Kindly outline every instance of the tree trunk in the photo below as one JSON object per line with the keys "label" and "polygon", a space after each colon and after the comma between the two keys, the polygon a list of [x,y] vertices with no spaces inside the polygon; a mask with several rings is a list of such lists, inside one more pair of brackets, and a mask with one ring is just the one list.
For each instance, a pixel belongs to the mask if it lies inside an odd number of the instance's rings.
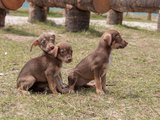
{"label": "tree trunk", "polygon": [[47,7],[43,7],[36,5],[31,2],[29,4],[29,17],[28,21],[31,22],[39,21],[40,22],[45,22],[47,19]]}
{"label": "tree trunk", "polygon": [[0,8],[0,28],[5,26],[5,22],[6,10]]}
{"label": "tree trunk", "polygon": [[107,24],[115,25],[116,24],[122,24],[123,18],[123,14],[124,13],[113,10],[110,10],[108,13],[107,18]]}
{"label": "tree trunk", "polygon": [[74,7],[71,9],[67,9],[66,7],[65,12],[65,18],[66,16],[65,21],[65,26],[68,31],[75,32],[84,30],[88,30],[89,26],[90,18],[90,12],[88,11],[83,11],[78,9]]}
{"label": "tree trunk", "polygon": [[157,31],[159,31],[160,33],[160,9],[159,11],[158,22],[157,27]]}
{"label": "tree trunk", "polygon": [[26,1],[32,2],[37,5],[40,6],[56,7],[59,7],[66,8],[67,5],[71,5],[76,7],[82,10],[91,11],[99,13],[103,13],[107,12],[110,8],[109,9],[110,5],[110,0],[28,0]]}

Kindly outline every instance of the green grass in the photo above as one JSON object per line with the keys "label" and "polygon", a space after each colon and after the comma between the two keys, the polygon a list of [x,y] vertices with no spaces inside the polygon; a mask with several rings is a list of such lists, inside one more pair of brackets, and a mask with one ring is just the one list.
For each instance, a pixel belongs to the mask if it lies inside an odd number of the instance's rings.
{"label": "green grass", "polygon": [[[121,33],[123,38],[129,42],[129,44],[124,50],[113,50],[112,55],[112,63],[107,74],[107,88],[109,92],[103,96],[99,96],[95,94],[95,89],[83,89],[74,94],[57,95],[47,94],[32,94],[28,96],[22,96],[17,93],[16,86],[16,81],[18,73],[24,64],[30,59],[41,54],[41,50],[37,47],[33,48],[33,52],[29,52],[30,45],[35,38],[45,31],[56,31],[56,40],[57,42],[65,40],[71,44],[73,48],[73,62],[69,64],[64,64],[62,71],[64,82],[67,83],[67,74],[68,70],[74,67],[84,57],[94,50],[102,34],[107,28],[101,27],[91,26],[89,31],[86,31],[75,33],[66,32],[63,26],[55,26],[50,23],[46,24],[38,23],[37,24],[24,26],[6,26],[6,28],[0,30],[0,74],[0,81],[1,85],[0,90],[0,94],[1,98],[0,103],[1,108],[0,115],[0,120],[107,120],[119,120],[117,119],[125,120],[160,120],[160,55],[160,49],[160,34],[157,32],[153,32],[125,26],[115,26],[113,27]],[[30,37],[32,38],[30,40],[26,41],[17,42],[23,35],[23,39]],[[16,41],[10,40],[8,36],[19,36],[20,38],[15,37]]]}

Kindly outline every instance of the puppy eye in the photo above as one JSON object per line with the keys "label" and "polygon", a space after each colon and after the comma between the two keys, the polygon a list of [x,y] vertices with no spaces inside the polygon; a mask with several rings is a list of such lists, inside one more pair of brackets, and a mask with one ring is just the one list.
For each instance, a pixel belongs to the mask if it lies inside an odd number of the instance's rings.
{"label": "puppy eye", "polygon": [[63,50],[59,51],[63,54],[66,52]]}
{"label": "puppy eye", "polygon": [[50,40],[54,40],[55,38],[54,37],[50,37]]}
{"label": "puppy eye", "polygon": [[41,43],[43,45],[47,42],[44,40],[42,40]]}
{"label": "puppy eye", "polygon": [[119,34],[118,36],[117,34],[116,38],[120,38]]}

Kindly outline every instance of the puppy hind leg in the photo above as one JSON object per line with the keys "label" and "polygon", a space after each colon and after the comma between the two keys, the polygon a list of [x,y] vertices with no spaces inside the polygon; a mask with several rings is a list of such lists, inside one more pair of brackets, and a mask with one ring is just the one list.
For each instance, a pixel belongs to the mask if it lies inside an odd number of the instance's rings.
{"label": "puppy hind leg", "polygon": [[70,74],[68,77],[68,81],[69,91],[70,93],[74,93],[75,91],[74,92],[75,88],[75,85],[77,81],[77,77],[74,76],[74,74]]}
{"label": "puppy hind leg", "polygon": [[18,92],[19,90],[22,94],[29,93],[26,91],[28,91],[30,87],[33,87],[31,86],[35,83],[36,79],[32,76],[24,76],[26,77],[22,77],[18,79],[17,86]]}

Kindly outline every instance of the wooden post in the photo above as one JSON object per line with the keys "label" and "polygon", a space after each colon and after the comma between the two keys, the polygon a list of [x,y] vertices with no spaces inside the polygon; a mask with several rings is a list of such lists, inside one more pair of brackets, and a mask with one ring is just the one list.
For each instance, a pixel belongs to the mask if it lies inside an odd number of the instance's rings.
{"label": "wooden post", "polygon": [[85,11],[77,9],[76,7],[72,7],[71,9],[67,9],[66,7],[65,12],[65,26],[68,31],[75,32],[84,30],[88,30],[90,21],[90,13],[89,11]]}
{"label": "wooden post", "polygon": [[6,14],[6,10],[0,8],[0,28],[5,26],[5,20]]}
{"label": "wooden post", "polygon": [[30,2],[29,5],[29,17],[28,21],[31,22],[37,21],[41,22],[45,22],[47,19],[47,7],[43,7],[33,4],[35,3]]}
{"label": "wooden post", "polygon": [[158,20],[157,27],[157,31],[159,31],[160,33],[160,9],[159,11]]}
{"label": "wooden post", "polygon": [[113,10],[110,10],[108,13],[107,18],[107,24],[115,25],[116,24],[122,24],[123,18],[123,14],[124,13]]}
{"label": "wooden post", "polygon": [[147,20],[151,21],[152,17],[152,12],[148,12]]}
{"label": "wooden post", "polygon": [[48,8],[47,6],[47,14],[49,14],[50,10],[49,6]]}

